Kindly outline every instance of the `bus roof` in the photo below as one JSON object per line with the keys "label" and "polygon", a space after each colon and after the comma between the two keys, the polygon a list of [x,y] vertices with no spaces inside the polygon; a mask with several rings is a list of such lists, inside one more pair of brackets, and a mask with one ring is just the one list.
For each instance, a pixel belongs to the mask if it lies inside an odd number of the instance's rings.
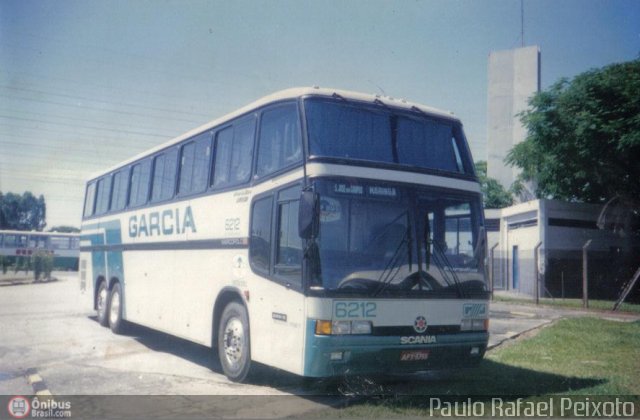
{"label": "bus roof", "polygon": [[52,232],[31,231],[9,230],[0,230],[0,234],[17,235],[27,235],[50,236],[76,237],[80,235],[79,233],[74,233]]}
{"label": "bus roof", "polygon": [[170,140],[136,155],[105,170],[93,173],[88,180],[92,180],[136,161],[205,131],[225,123],[237,117],[274,102],[307,96],[330,97],[339,97],[344,99],[364,102],[377,103],[401,109],[412,110],[417,110],[435,117],[445,118],[450,120],[459,121],[452,112],[445,111],[400,99],[387,96],[369,94],[337,89],[314,87],[298,87],[279,91],[261,98],[228,114],[204,124]]}

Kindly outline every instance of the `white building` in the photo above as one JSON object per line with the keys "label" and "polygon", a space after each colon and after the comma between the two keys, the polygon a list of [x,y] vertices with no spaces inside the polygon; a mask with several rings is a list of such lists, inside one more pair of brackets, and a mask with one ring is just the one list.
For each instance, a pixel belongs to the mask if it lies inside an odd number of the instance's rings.
{"label": "white building", "polygon": [[621,251],[626,244],[622,238],[610,231],[599,230],[596,225],[602,206],[582,203],[570,203],[554,200],[533,200],[502,209],[486,209],[485,215],[489,249],[493,249],[492,268],[494,290],[504,290],[535,297],[535,248],[539,244],[539,289],[541,297],[582,297],[582,248],[588,240],[592,240],[588,250],[589,270],[589,296],[604,298],[617,298],[622,284],[629,277],[616,279],[616,268],[621,262]]}

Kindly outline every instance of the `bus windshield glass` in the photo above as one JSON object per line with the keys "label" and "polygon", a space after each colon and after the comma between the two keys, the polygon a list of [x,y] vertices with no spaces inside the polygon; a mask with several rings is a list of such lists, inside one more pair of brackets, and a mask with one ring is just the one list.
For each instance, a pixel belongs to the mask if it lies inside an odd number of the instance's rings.
{"label": "bus windshield glass", "polygon": [[370,297],[387,296],[470,298],[486,292],[484,274],[485,236],[481,229],[480,200],[476,194],[444,193],[425,189],[407,188],[390,184],[358,183],[327,180],[318,180],[315,185],[320,194],[320,232],[317,244],[318,272],[314,275],[316,286],[327,292],[341,293],[355,293]]}
{"label": "bus windshield glass", "polygon": [[324,157],[348,160],[356,160],[407,166],[416,168],[466,174],[472,171],[460,124],[453,120],[433,117],[421,111],[409,112],[382,106],[314,98],[305,100],[305,110],[308,130],[309,152],[311,158]]}

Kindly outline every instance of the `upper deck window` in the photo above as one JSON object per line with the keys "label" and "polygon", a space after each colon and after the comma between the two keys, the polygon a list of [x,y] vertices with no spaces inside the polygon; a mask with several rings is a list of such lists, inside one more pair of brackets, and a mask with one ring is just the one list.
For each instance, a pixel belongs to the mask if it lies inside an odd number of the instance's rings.
{"label": "upper deck window", "polygon": [[298,115],[298,110],[295,104],[288,104],[263,112],[260,125],[260,135],[258,153],[256,174],[261,177],[300,162],[302,158],[302,145],[300,127]]}
{"label": "upper deck window", "polygon": [[89,217],[93,215],[95,207],[96,189],[96,182],[94,181],[88,185],[85,197],[84,217]]}
{"label": "upper deck window", "polygon": [[253,157],[254,138],[255,126],[255,119],[253,116],[236,122],[233,125],[218,132],[216,139],[215,152],[216,153],[213,178],[213,187],[218,188],[224,188],[240,184],[248,181],[250,176]]}
{"label": "upper deck window", "polygon": [[459,123],[446,119],[380,106],[314,98],[305,100],[310,156],[357,160],[403,165],[425,169],[444,171],[452,173],[472,173],[472,167]]}
{"label": "upper deck window", "polygon": [[127,168],[121,170],[114,174],[111,204],[111,211],[118,211],[124,209],[126,205],[128,183],[129,179],[129,172]]}
{"label": "upper deck window", "polygon": [[106,176],[98,181],[97,186],[97,198],[95,208],[95,214],[99,215],[105,213],[109,208],[109,202],[111,191],[111,176]]}
{"label": "upper deck window", "polygon": [[132,207],[138,206],[146,203],[148,198],[149,185],[151,170],[151,161],[147,159],[147,160],[133,166],[131,177],[129,196],[128,204]]}
{"label": "upper deck window", "polygon": [[151,201],[154,202],[165,200],[172,197],[174,193],[175,187],[177,163],[178,149],[174,148],[158,156],[154,159],[154,171],[152,187]]}
{"label": "upper deck window", "polygon": [[182,147],[182,154],[180,162],[180,174],[178,192],[179,195],[183,195],[202,192],[206,190],[209,172],[209,166],[211,154],[211,132],[206,132],[196,137],[195,139]]}

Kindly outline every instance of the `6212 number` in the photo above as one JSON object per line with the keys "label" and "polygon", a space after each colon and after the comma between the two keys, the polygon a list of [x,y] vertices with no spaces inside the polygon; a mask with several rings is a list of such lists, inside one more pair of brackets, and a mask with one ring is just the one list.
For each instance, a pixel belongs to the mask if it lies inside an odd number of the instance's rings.
{"label": "6212 number", "polygon": [[334,306],[334,314],[336,318],[372,318],[376,317],[377,306],[375,302],[336,302]]}

